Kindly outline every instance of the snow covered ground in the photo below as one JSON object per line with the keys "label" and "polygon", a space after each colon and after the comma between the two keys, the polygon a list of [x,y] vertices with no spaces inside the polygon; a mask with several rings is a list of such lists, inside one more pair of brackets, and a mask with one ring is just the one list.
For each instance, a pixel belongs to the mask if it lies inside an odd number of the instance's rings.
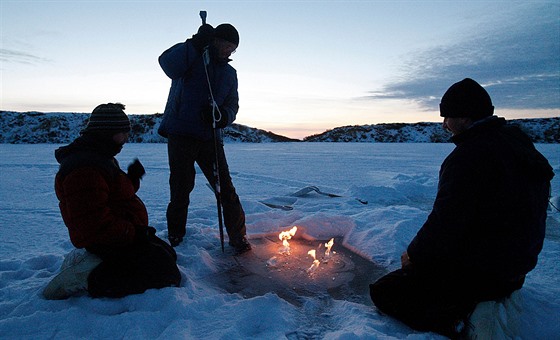
{"label": "snow covered ground", "polygon": [[[41,295],[42,289],[57,272],[66,253],[73,249],[59,213],[53,187],[53,180],[58,166],[53,156],[56,145],[13,145],[1,144],[0,153],[0,339],[86,338],[169,339],[199,338],[258,339],[338,338],[353,339],[425,339],[442,338],[432,333],[419,333],[379,313],[365,294],[361,303],[322,297],[302,297],[300,306],[289,303],[273,293],[247,298],[232,294],[201,279],[217,271],[220,254],[215,199],[200,175],[193,193],[186,241],[176,249],[183,279],[181,288],[166,288],[120,299],[96,299],[77,297],[62,301],[45,301]],[[452,144],[279,143],[275,144],[225,144],[233,179],[247,214],[249,237],[281,232],[296,224],[311,236],[319,238],[343,236],[345,245],[389,270],[396,269],[400,264],[400,254],[427,217],[436,192],[438,170],[443,158],[454,148]],[[529,274],[522,292],[523,302],[521,339],[557,339],[560,332],[560,222],[560,212],[550,211],[547,238],[536,269]],[[168,170],[165,144],[127,144],[118,158],[123,168],[135,157],[139,157],[147,171],[139,195],[147,205],[151,223],[163,239],[166,235],[165,211],[168,200]],[[295,199],[292,210],[271,209],[258,201],[288,195],[311,184],[324,191],[344,196],[332,198],[312,193]],[[553,181],[552,202],[559,207],[560,185],[560,144],[541,145],[537,146],[549,160],[557,175]],[[356,198],[370,202],[362,205]]]}

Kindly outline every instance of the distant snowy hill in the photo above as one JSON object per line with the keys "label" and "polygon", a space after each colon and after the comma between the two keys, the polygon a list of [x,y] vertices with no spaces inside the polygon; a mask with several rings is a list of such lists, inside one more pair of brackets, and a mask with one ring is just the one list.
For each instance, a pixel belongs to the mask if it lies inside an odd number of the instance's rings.
{"label": "distant snowy hill", "polygon": [[[67,143],[72,141],[86,125],[89,114],[79,113],[52,113],[0,111],[0,143],[21,144],[52,143]],[[303,142],[368,142],[391,143],[434,143],[449,142],[450,134],[443,130],[440,123],[416,123],[412,124],[398,123],[384,124],[338,127],[323,133],[303,138]],[[536,143],[560,143],[560,117],[552,118],[511,120],[510,123],[519,125]],[[224,130],[224,142],[229,143],[243,142],[258,143],[285,142],[300,141],[270,132],[238,124],[234,124]],[[132,127],[130,142],[137,143],[162,143],[167,141],[156,133],[162,118],[162,113],[152,115],[129,115]]]}
{"label": "distant snowy hill", "polygon": [[[52,143],[69,143],[78,136],[80,131],[86,126],[89,114],[79,113],[59,113],[23,112],[0,111],[0,143],[21,144]],[[164,143],[166,139],[158,135],[157,131],[163,115],[158,113],[151,115],[128,115],[131,121],[130,143]],[[298,141],[266,131],[237,124],[224,129],[224,141],[228,143],[241,142],[261,143],[266,142],[281,142]]]}
{"label": "distant snowy hill", "polygon": [[[442,123],[416,123],[412,124],[398,123],[384,124],[339,127],[323,133],[303,138],[307,142],[369,142],[392,143],[414,142],[417,143],[434,143],[449,142],[451,134],[442,129]],[[560,143],[560,117],[553,118],[529,119],[512,120],[507,122],[517,125],[529,135],[535,143]]]}

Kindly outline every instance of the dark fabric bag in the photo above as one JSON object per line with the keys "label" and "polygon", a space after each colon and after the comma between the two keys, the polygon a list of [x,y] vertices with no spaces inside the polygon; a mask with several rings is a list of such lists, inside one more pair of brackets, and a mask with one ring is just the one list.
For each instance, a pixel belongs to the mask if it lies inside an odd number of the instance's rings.
{"label": "dark fabric bag", "polygon": [[149,235],[147,242],[127,247],[114,251],[98,254],[104,261],[92,271],[88,278],[88,294],[93,297],[108,297],[117,298],[132,294],[140,294],[148,289],[180,286],[181,275],[176,263],[177,257],[173,248],[155,235]]}

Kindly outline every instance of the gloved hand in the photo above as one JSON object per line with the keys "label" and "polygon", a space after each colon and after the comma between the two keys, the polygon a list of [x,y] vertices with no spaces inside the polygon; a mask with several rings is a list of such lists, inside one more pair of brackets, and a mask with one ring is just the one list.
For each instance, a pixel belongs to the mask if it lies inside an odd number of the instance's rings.
{"label": "gloved hand", "polygon": [[136,157],[133,162],[128,166],[128,176],[131,180],[142,179],[146,172],[143,166],[140,161]]}
{"label": "gloved hand", "polygon": [[[215,112],[216,116],[220,118],[216,123],[216,127],[219,128],[224,128],[228,125],[227,113],[225,109],[221,107],[216,108],[217,111],[219,108],[219,111],[220,112]],[[202,113],[202,117],[203,121],[212,126],[214,121],[213,110],[211,105],[208,106],[208,107],[204,109]],[[218,113],[221,112],[221,116],[220,113]]]}
{"label": "gloved hand", "polygon": [[192,36],[191,42],[197,51],[201,53],[203,52],[205,47],[209,45],[214,39],[214,29],[211,25],[207,24],[202,24],[199,28],[197,33]]}
{"label": "gloved hand", "polygon": [[156,231],[156,229],[150,226],[135,226],[135,243],[147,243],[150,237],[155,235]]}

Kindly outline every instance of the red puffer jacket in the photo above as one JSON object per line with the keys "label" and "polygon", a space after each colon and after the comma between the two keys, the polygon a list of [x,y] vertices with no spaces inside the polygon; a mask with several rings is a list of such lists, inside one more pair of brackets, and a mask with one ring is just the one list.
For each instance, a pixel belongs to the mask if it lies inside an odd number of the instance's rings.
{"label": "red puffer jacket", "polygon": [[80,138],[68,146],[57,149],[55,155],[61,166],[55,178],[55,189],[62,217],[69,231],[71,241],[76,248],[95,247],[116,247],[130,245],[135,239],[135,226],[148,226],[148,215],[145,205],[135,193],[138,189],[121,169],[111,153],[99,152],[90,141],[83,142]]}

